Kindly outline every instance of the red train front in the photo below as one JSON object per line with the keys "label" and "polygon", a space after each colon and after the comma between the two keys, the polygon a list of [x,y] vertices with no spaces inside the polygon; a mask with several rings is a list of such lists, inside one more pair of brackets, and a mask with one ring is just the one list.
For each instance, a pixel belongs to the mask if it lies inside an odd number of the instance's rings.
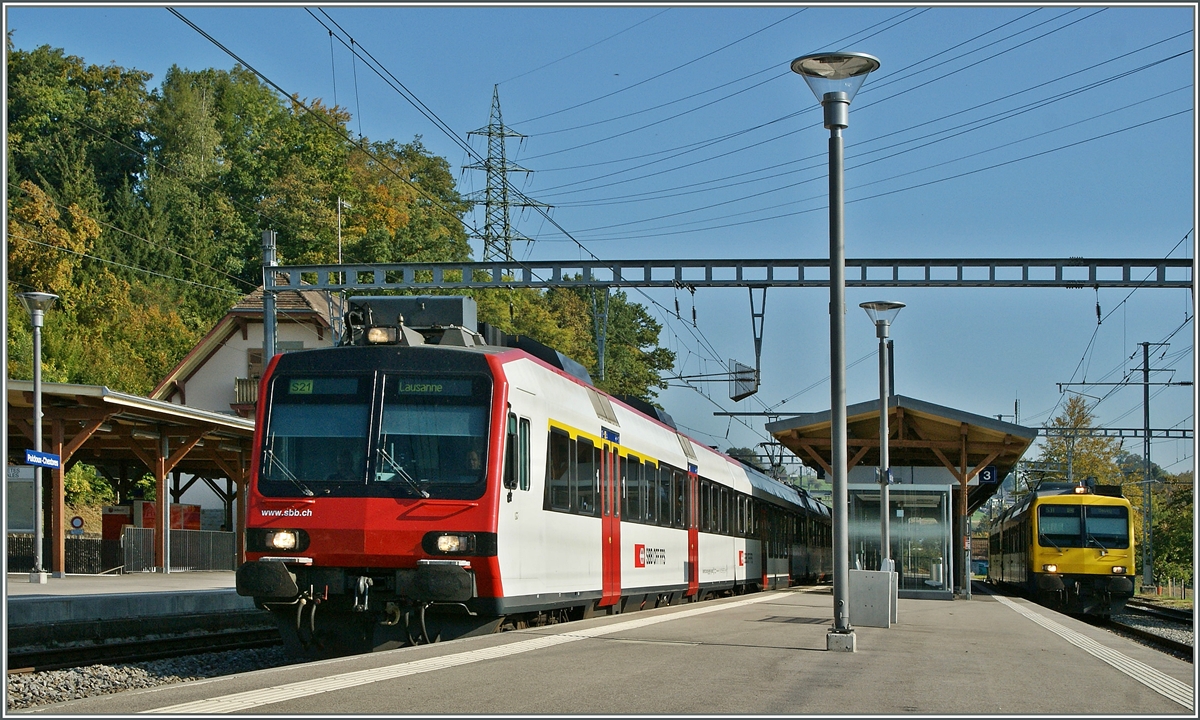
{"label": "red train front", "polygon": [[[411,329],[393,324],[380,344],[278,355],[261,381],[255,457],[247,509],[247,563],[238,570],[238,591],[278,614],[285,640],[296,652],[328,654],[365,651],[478,630],[492,631],[499,615],[487,600],[502,595],[496,563],[496,508],[504,423],[504,385],[494,381],[487,350],[398,344]],[[436,602],[437,614],[425,618],[425,609]],[[368,320],[358,331],[373,332]]]}

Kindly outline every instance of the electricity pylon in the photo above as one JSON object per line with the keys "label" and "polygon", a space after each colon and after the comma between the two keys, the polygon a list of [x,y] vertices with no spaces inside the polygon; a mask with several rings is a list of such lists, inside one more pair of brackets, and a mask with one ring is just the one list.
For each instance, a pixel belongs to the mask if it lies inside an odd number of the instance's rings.
{"label": "electricity pylon", "polygon": [[469,132],[468,135],[486,135],[488,142],[487,158],[483,162],[463,166],[467,169],[485,170],[486,174],[486,186],[483,192],[485,211],[485,221],[482,235],[483,245],[483,261],[498,260],[508,262],[513,261],[512,248],[513,241],[531,242],[533,240],[513,231],[510,219],[510,208],[540,207],[547,208],[551,206],[531,200],[518,191],[513,190],[517,198],[510,197],[509,173],[520,172],[526,173],[533,172],[508,161],[506,155],[505,139],[527,137],[504,126],[502,118],[497,84],[494,88],[489,123],[485,128]]}

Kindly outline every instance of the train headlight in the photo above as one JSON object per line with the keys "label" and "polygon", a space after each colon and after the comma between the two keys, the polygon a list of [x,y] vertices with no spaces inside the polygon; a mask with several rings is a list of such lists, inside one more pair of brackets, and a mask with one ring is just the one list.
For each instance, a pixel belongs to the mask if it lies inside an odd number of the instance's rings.
{"label": "train headlight", "polygon": [[462,534],[444,534],[438,535],[435,541],[436,550],[440,553],[451,554],[464,554],[472,551],[474,547],[474,536],[468,533]]}
{"label": "train headlight", "polygon": [[1057,573],[1058,569],[1056,564],[1044,564],[1042,567],[1042,571],[1050,573]]}
{"label": "train headlight", "polygon": [[1113,574],[1125,574],[1127,569],[1125,566],[1112,566],[1111,570]]}
{"label": "train headlight", "polygon": [[265,544],[268,548],[276,550],[295,550],[298,545],[298,540],[297,533],[292,530],[268,530],[265,534]]}
{"label": "train headlight", "polygon": [[397,342],[397,327],[370,327],[366,333],[366,342],[369,344],[393,344]]}
{"label": "train headlight", "polygon": [[495,555],[496,548],[495,535],[490,533],[480,533],[460,531],[428,532],[422,539],[422,548],[428,555],[473,556],[488,556]]}

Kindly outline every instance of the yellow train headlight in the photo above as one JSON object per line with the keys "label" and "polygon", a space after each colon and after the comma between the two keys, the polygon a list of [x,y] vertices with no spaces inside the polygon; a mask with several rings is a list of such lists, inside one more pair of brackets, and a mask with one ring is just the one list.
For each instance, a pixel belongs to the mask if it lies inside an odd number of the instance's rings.
{"label": "yellow train headlight", "polygon": [[1056,564],[1044,564],[1042,567],[1042,571],[1050,573],[1057,573],[1058,569]]}
{"label": "yellow train headlight", "polygon": [[1125,574],[1127,569],[1125,566],[1113,566],[1110,571],[1114,574]]}

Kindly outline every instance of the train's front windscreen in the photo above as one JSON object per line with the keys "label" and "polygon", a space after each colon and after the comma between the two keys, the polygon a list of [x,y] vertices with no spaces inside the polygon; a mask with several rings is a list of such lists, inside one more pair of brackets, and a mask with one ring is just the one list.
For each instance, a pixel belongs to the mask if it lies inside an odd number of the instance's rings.
{"label": "train's front windscreen", "polygon": [[484,492],[491,384],[489,377],[478,375],[455,376],[382,374],[378,379],[372,374],[332,376],[278,376],[273,380],[258,481],[259,492],[268,497],[380,497],[477,499]]}
{"label": "train's front windscreen", "polygon": [[416,490],[435,498],[477,499],[484,491],[491,381],[485,376],[442,377],[431,375],[384,375],[382,412],[375,452],[373,484],[393,488],[400,494]]}
{"label": "train's front windscreen", "polygon": [[1039,507],[1038,520],[1038,530],[1039,544],[1045,547],[1067,548],[1092,547],[1103,549],[1123,549],[1129,547],[1129,525],[1127,507],[1116,506],[1044,504]]}

